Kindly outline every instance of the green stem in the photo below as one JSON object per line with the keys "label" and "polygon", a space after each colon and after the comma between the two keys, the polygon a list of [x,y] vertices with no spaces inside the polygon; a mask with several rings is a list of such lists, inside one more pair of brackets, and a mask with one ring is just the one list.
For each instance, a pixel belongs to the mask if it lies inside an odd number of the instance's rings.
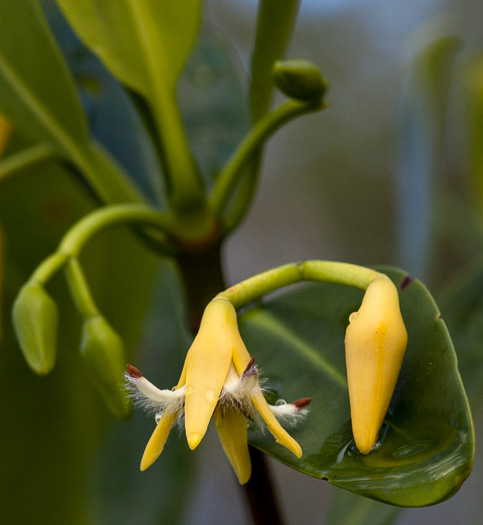
{"label": "green stem", "polygon": [[104,207],[91,213],[83,218],[70,229],[64,237],[59,245],[58,252],[65,253],[72,257],[78,257],[85,244],[95,235],[107,228],[118,224],[127,223],[132,224],[136,223],[151,226],[165,233],[174,233],[174,226],[171,216],[160,212],[141,204],[118,204]]}
{"label": "green stem", "polygon": [[29,168],[40,164],[48,160],[58,156],[52,148],[43,144],[38,144],[11,155],[0,162],[0,183],[4,183],[11,178],[17,173]]}
{"label": "green stem", "polygon": [[325,108],[320,100],[310,101],[290,100],[272,112],[264,116],[254,127],[240,144],[218,177],[212,196],[211,200],[213,208],[220,217],[225,209],[236,186],[243,174],[243,170],[248,160],[255,155],[266,140],[271,135],[284,124],[300,115],[319,110]]}
{"label": "green stem", "polygon": [[314,260],[297,263],[291,263],[267,271],[252,277],[235,285],[221,293],[217,296],[228,298],[236,309],[266,294],[283,287],[303,281],[333,282],[365,289],[375,279],[384,275],[374,270],[352,264],[329,261],[318,261]]}
{"label": "green stem", "polygon": [[181,211],[200,208],[205,206],[206,196],[201,177],[191,153],[179,110],[175,95],[164,87],[158,89],[155,107],[155,118],[167,177],[170,201],[172,208]]}
{"label": "green stem", "polygon": [[85,320],[100,315],[99,311],[95,304],[82,268],[79,262],[76,258],[70,258],[66,267],[67,278],[72,297],[80,314]]}
{"label": "green stem", "polygon": [[151,227],[165,234],[174,234],[174,228],[171,216],[167,215],[141,204],[118,204],[104,207],[93,212],[83,218],[72,227],[63,237],[56,252],[43,261],[34,272],[31,279],[43,285],[61,268],[68,262],[69,258],[78,258],[86,243],[101,231],[112,226],[125,223],[132,224],[140,224]]}
{"label": "green stem", "polygon": [[37,283],[43,287],[51,277],[65,265],[69,257],[68,253],[62,253],[56,252],[48,257],[39,265],[31,276],[30,280]]}

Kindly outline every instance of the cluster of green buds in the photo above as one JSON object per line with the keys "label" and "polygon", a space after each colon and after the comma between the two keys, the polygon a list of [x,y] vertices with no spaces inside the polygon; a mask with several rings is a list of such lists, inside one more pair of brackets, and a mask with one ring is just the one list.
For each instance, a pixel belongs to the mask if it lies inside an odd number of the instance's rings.
{"label": "cluster of green buds", "polygon": [[60,270],[64,270],[69,289],[74,303],[83,321],[80,354],[87,373],[107,406],[117,418],[126,419],[130,416],[132,409],[130,402],[126,399],[124,387],[124,374],[126,358],[122,339],[100,311],[95,302],[83,269],[80,259],[81,252],[88,241],[102,230],[111,226],[124,223],[145,225],[165,231],[169,228],[165,216],[143,205],[127,204],[109,206],[98,210],[87,216],[72,227],[63,238],[56,252],[42,262],[19,292],[13,308],[13,323],[25,360],[33,371],[40,375],[48,374],[55,365],[57,350],[57,341],[59,314],[57,305],[46,289],[49,280]]}

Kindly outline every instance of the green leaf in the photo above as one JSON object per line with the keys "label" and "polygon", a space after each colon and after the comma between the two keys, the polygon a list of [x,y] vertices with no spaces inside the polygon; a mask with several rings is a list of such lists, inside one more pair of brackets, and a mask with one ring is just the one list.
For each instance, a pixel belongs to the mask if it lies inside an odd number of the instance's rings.
{"label": "green leaf", "polygon": [[170,179],[168,185],[172,189],[173,201],[182,207],[185,203],[197,205],[204,199],[200,178],[190,152],[176,100],[176,81],[186,61],[197,36],[200,22],[200,0],[187,0],[180,2],[173,0],[119,0],[115,2],[108,0],[56,0],[71,25],[88,47],[99,56],[110,71],[124,84],[145,99],[152,110],[163,159],[166,168],[165,176]]}
{"label": "green leaf", "polygon": [[440,305],[446,322],[451,332],[457,353],[459,366],[471,406],[476,410],[481,402],[483,395],[483,384],[481,380],[483,373],[483,297],[481,291],[483,287],[483,261],[479,259],[470,266],[457,275],[445,289],[440,299]]}
{"label": "green leaf", "polygon": [[399,234],[399,260],[404,268],[413,274],[429,280],[431,276],[430,258],[434,250],[434,200],[435,190],[441,186],[441,172],[445,169],[441,164],[441,159],[444,155],[444,125],[447,112],[449,91],[453,62],[461,43],[456,37],[448,36],[447,27],[431,22],[421,28],[419,38],[413,38],[419,45],[415,53],[407,76],[409,80],[401,100],[400,137],[401,161],[398,173]]}
{"label": "green leaf", "polygon": [[387,272],[400,289],[401,308],[408,332],[409,342],[400,377],[380,435],[381,447],[365,456],[355,450],[351,429],[344,354],[344,336],[350,313],[359,309],[363,294],[360,290],[333,284],[306,285],[245,312],[240,319],[242,335],[249,349],[269,380],[266,386],[274,402],[279,396],[289,401],[308,396],[313,397],[308,417],[290,432],[302,447],[303,457],[299,460],[275,442],[269,434],[254,430],[249,434],[251,443],[289,466],[314,477],[328,479],[330,483],[355,493],[395,505],[408,506],[424,506],[442,501],[456,492],[471,470],[474,450],[473,426],[466,396],[457,368],[456,355],[445,325],[430,295],[421,283],[411,280],[401,271],[392,270]]}
{"label": "green leaf", "polygon": [[250,99],[253,122],[258,121],[269,109],[273,91],[272,68],[275,62],[283,57],[292,33],[298,11],[300,0],[286,0],[282,2],[278,0],[260,0],[257,21],[256,38],[251,63],[252,79],[250,90]]}
{"label": "green leaf", "polygon": [[[25,172],[21,177],[10,180],[0,193],[0,222],[5,239],[6,266],[4,304],[4,335],[1,346],[3,370],[7,372],[0,385],[0,410],[9,421],[0,434],[0,447],[4,454],[0,471],[0,504],[4,511],[3,519],[8,523],[30,523],[55,525],[92,523],[85,482],[93,456],[111,421],[111,417],[84,370],[79,353],[81,331],[79,315],[73,306],[63,279],[59,276],[49,283],[49,293],[59,306],[58,356],[55,370],[46,377],[36,377],[26,364],[15,339],[7,314],[19,289],[40,261],[55,250],[61,237],[74,221],[95,208],[96,204],[78,181],[69,176],[57,163],[50,162]],[[86,272],[98,305],[114,327],[118,330],[130,355],[134,350],[152,289],[153,269],[156,259],[126,227],[100,234],[86,249],[85,258]]]}
{"label": "green leaf", "polygon": [[[173,429],[161,457],[147,470],[141,473],[139,466],[143,451],[155,426],[154,419],[139,410],[135,410],[132,420],[126,424],[115,424],[97,459],[90,486],[92,496],[97,502],[99,523],[106,525],[116,525],[120,523],[165,524],[174,525],[183,522],[196,476],[193,472],[200,458],[199,454],[190,453],[186,440]],[[180,285],[175,265],[163,262],[144,336],[142,354],[134,356],[131,363],[140,369],[150,381],[162,387],[176,385],[192,337],[187,331],[183,306],[183,289]]]}
{"label": "green leaf", "polygon": [[466,107],[465,115],[468,140],[468,148],[467,152],[469,157],[470,181],[474,192],[471,196],[478,207],[481,216],[483,209],[483,154],[482,150],[483,138],[483,55],[480,54],[475,56],[466,64],[463,77],[464,99]]}
{"label": "green leaf", "polygon": [[22,2],[12,2],[8,0],[0,0],[0,111],[18,127],[22,132],[38,141],[46,142],[61,154],[69,156],[72,150],[87,144],[87,123],[71,76],[48,26],[38,0],[26,0]]}
{"label": "green leaf", "polygon": [[149,99],[154,96],[157,88],[167,85],[170,89],[174,89],[178,77],[186,61],[196,38],[200,21],[200,0],[186,0],[179,2],[172,0],[95,0],[56,0],[74,29],[91,49],[96,52],[113,74],[124,84]]}
{"label": "green leaf", "polygon": [[26,0],[20,3],[0,0],[0,110],[25,136],[48,145],[60,156],[69,160],[79,169],[102,200],[109,202],[140,200],[139,194],[106,154],[100,154],[96,145],[89,140],[87,122],[71,75],[48,26],[38,0]]}

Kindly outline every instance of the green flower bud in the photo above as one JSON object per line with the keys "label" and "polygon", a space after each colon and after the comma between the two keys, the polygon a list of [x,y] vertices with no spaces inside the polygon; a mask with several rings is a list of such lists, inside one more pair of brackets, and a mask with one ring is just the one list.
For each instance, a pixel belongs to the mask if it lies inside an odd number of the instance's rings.
{"label": "green flower bud", "polygon": [[22,352],[28,364],[34,372],[40,375],[44,375],[50,372],[54,366],[56,355],[58,319],[58,308],[54,301],[40,284],[33,282],[27,282],[20,291],[13,306],[13,323]]}
{"label": "green flower bud", "polygon": [[120,337],[102,316],[96,316],[87,319],[84,323],[80,350],[86,370],[97,390],[113,415],[120,419],[127,419],[131,416],[131,403],[126,399],[123,386],[124,382],[125,361],[123,343]]}
{"label": "green flower bud", "polygon": [[273,73],[275,83],[282,92],[289,97],[300,100],[317,100],[322,99],[326,92],[328,87],[327,80],[321,75],[317,66],[313,63],[307,60],[299,59],[294,59],[283,61],[277,61],[274,66]]}

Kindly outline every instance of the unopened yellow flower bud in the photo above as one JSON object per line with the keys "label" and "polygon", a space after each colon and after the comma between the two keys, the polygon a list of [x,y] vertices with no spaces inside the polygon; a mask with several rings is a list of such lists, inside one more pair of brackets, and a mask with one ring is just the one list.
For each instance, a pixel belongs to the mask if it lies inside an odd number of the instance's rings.
{"label": "unopened yellow flower bud", "polygon": [[84,324],[81,343],[81,354],[87,371],[96,388],[113,415],[120,419],[128,419],[131,414],[131,404],[126,400],[123,387],[125,360],[122,339],[102,316],[96,316],[86,320]]}
{"label": "unopened yellow flower bud", "polygon": [[56,355],[58,320],[58,312],[57,305],[41,285],[34,282],[28,282],[22,288],[13,306],[13,323],[22,352],[30,368],[39,375],[44,375],[50,372],[54,366]]}
{"label": "unopened yellow flower bud", "polygon": [[359,311],[351,314],[345,338],[346,361],[353,433],[357,448],[364,454],[368,454],[376,443],[377,437],[390,403],[400,371],[407,343],[407,334],[400,310],[397,289],[390,279],[384,276],[371,282],[365,294]]}

